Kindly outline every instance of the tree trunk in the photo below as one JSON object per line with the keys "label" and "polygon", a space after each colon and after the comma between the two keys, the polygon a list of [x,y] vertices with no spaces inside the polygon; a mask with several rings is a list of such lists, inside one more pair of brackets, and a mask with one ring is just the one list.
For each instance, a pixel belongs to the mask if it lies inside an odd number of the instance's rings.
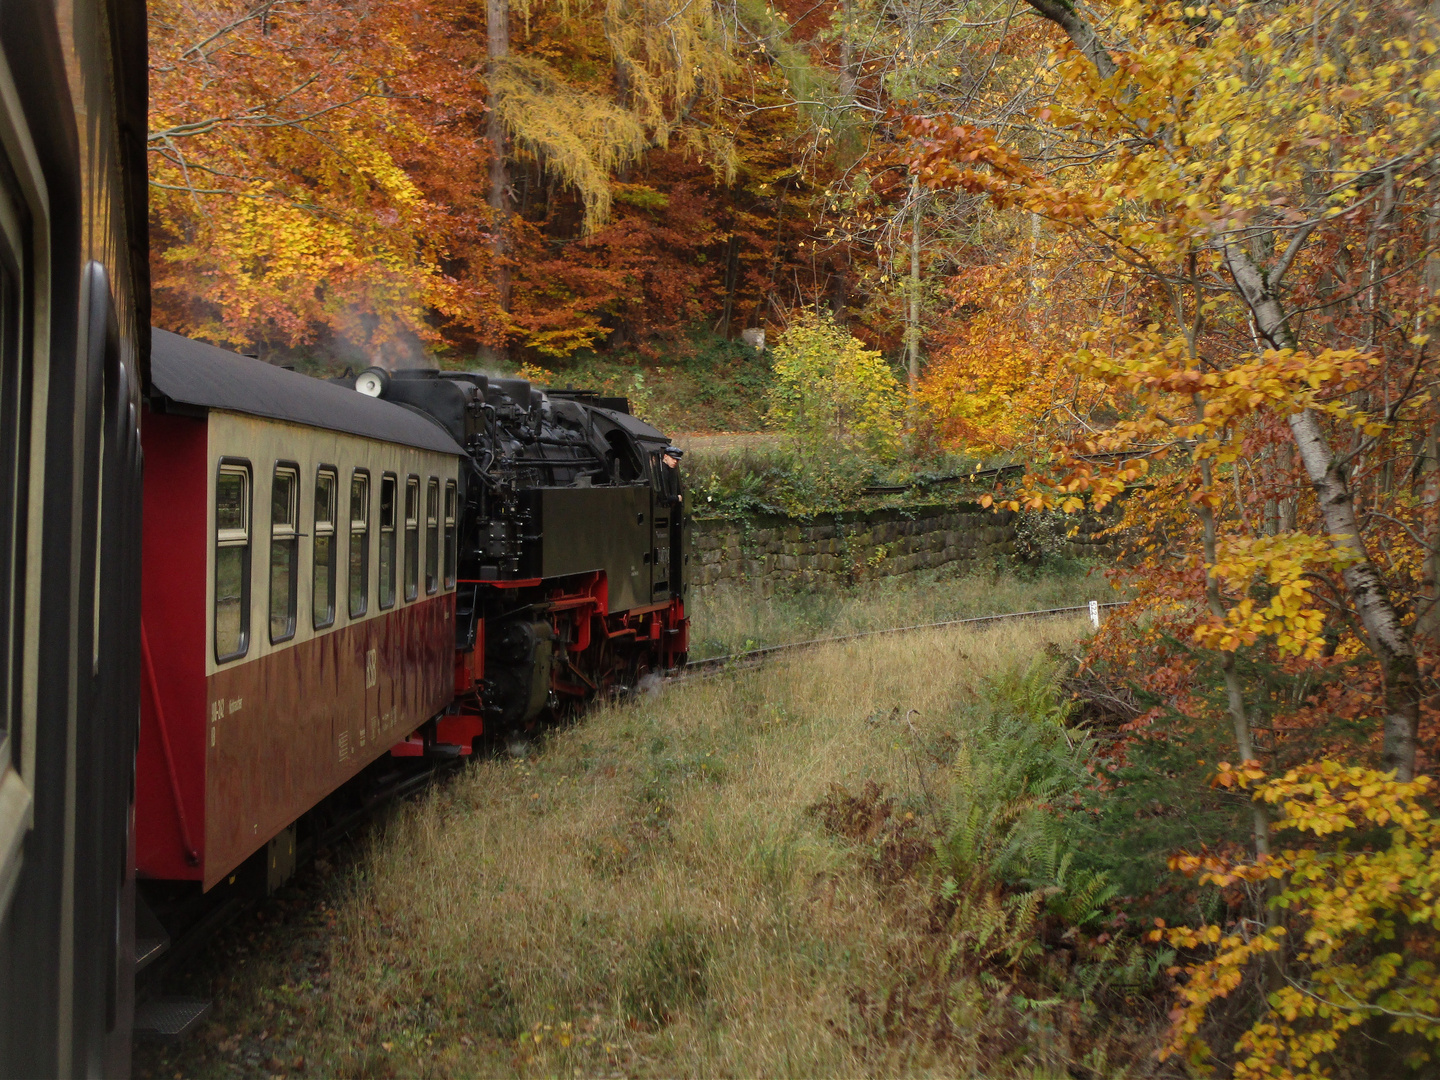
{"label": "tree trunk", "polygon": [[[489,95],[486,134],[491,153],[489,164],[489,205],[492,211],[492,271],[500,308],[508,313],[510,306],[509,227],[511,181],[510,183],[507,139],[500,111],[496,87],[500,70],[509,53],[508,0],[487,0],[487,74]],[[497,359],[503,358],[506,351],[503,346],[494,351]]]}
{"label": "tree trunk", "polygon": [[[1257,759],[1240,680],[1235,665],[1235,653],[1227,650],[1221,652],[1221,667],[1227,693],[1227,709],[1231,716],[1237,752],[1242,764]],[[1203,548],[1206,564],[1206,579],[1205,592],[1208,608],[1222,622],[1226,617],[1226,610],[1213,568],[1217,560],[1217,526],[1213,510],[1207,502],[1201,501],[1196,508],[1203,530]],[[1252,832],[1257,859],[1269,856],[1269,820],[1262,805],[1257,802],[1252,805]],[[1213,478],[1211,462],[1203,459],[1200,463],[1203,483],[1206,489],[1211,487]],[[1203,415],[1203,406],[1197,397],[1196,410]]]}
{"label": "tree trunk", "polygon": [[854,63],[854,51],[852,37],[852,0],[842,0],[840,7],[840,16],[842,23],[840,30],[840,52],[839,85],[841,104],[847,104],[854,99],[856,87],[856,75]]}
{"label": "tree trunk", "polygon": [[911,193],[912,207],[912,225],[910,243],[910,273],[906,338],[908,381],[913,410],[914,397],[918,388],[920,365],[919,349],[921,336],[920,325],[920,244],[921,204],[919,196],[919,173],[912,175]]}
{"label": "tree trunk", "polygon": [[[1422,595],[1417,606],[1416,635],[1440,644],[1440,575],[1440,420],[1432,406],[1432,419],[1423,444],[1423,459],[1419,470],[1422,477],[1421,493],[1422,519],[1426,543],[1425,559],[1422,570]],[[1440,293],[1440,199],[1433,198],[1428,212],[1427,239],[1429,249],[1422,277],[1425,299],[1432,303]],[[1416,325],[1417,333],[1432,329],[1427,325]]]}
{"label": "tree trunk", "polygon": [[732,232],[727,243],[726,265],[724,279],[725,294],[721,316],[715,327],[715,332],[728,339],[730,332],[734,302],[739,274],[739,238],[737,233]]}
{"label": "tree trunk", "polygon": [[1425,542],[1425,555],[1422,567],[1421,595],[1417,603],[1415,634],[1435,642],[1440,636],[1440,598],[1436,591],[1440,588],[1440,421],[1432,421],[1422,445],[1419,469],[1421,478],[1420,497]]}
{"label": "tree trunk", "polygon": [[1117,68],[1113,60],[1101,44],[1093,28],[1083,17],[1076,13],[1068,0],[1027,0],[1030,6],[1042,16],[1064,30],[1078,50],[1091,61],[1103,79],[1109,79],[1115,75]]}
{"label": "tree trunk", "polygon": [[[1393,604],[1380,573],[1371,560],[1359,530],[1351,488],[1315,412],[1306,409],[1289,416],[1289,426],[1302,464],[1316,494],[1319,509],[1332,542],[1352,560],[1342,573],[1351,600],[1366,631],[1371,650],[1381,662],[1385,680],[1385,707],[1382,768],[1395,770],[1400,780],[1414,779],[1416,744],[1422,687],[1412,640]],[[1228,243],[1224,247],[1226,266],[1252,313],[1258,331],[1273,349],[1295,349],[1296,341],[1280,304],[1264,275],[1240,245]]]}

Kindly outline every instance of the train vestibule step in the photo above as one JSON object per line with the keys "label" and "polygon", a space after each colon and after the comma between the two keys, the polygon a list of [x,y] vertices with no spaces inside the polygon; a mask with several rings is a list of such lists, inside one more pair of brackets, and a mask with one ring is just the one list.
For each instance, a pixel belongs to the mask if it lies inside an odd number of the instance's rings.
{"label": "train vestibule step", "polygon": [[207,1000],[177,997],[161,997],[143,1000],[136,1003],[133,1034],[138,1038],[166,1041],[178,1040],[188,1034],[210,1010],[211,1002]]}
{"label": "train vestibule step", "polygon": [[171,942],[170,935],[153,913],[143,896],[137,895],[135,915],[135,944],[136,972],[141,971],[169,949]]}

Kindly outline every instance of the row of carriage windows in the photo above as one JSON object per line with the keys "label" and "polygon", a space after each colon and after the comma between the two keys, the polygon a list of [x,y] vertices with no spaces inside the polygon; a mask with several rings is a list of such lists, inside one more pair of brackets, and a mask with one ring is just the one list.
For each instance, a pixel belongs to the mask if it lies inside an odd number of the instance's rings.
{"label": "row of carriage windows", "polygon": [[[423,545],[423,590],[430,596],[441,588],[441,529],[443,521],[443,581],[446,589],[455,585],[457,488],[454,480],[444,482],[442,514],[440,479],[382,473],[379,486],[378,608],[394,607],[400,587],[406,603],[420,597]],[[347,564],[345,605],[351,620],[368,613],[372,545],[371,474],[360,468],[350,473],[348,500],[342,501],[339,470],[321,466],[315,477],[310,595],[312,624],[316,631],[333,626],[337,615],[337,565],[342,557]],[[249,462],[221,463],[216,488],[216,562],[214,622],[216,660],[221,663],[244,657],[249,647],[251,540]],[[295,637],[300,583],[300,470],[293,464],[277,464],[271,481],[268,596],[270,641],[277,644]],[[398,580],[403,557],[403,583]]]}

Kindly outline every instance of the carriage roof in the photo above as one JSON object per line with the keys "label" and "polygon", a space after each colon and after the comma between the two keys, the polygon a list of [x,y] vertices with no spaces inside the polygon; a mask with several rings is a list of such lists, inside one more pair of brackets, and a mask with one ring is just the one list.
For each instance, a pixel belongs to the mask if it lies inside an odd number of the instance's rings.
{"label": "carriage roof", "polygon": [[156,328],[153,332],[151,359],[152,398],[158,398],[162,408],[172,405],[192,408],[225,410],[352,434],[460,457],[465,453],[436,421],[417,410],[363,395],[346,386],[317,379]]}

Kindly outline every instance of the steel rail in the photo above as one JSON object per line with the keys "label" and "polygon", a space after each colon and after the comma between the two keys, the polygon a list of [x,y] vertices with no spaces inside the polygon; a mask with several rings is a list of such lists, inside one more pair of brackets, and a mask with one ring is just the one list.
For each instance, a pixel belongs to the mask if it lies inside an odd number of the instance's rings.
{"label": "steel rail", "polygon": [[[689,661],[678,678],[715,673],[734,667],[746,667],[753,666],[780,653],[855,641],[877,636],[988,623],[1012,619],[1057,617],[1069,614],[1089,614],[1090,605],[1084,605],[973,617],[898,627],[893,627],[768,646],[723,656]],[[1130,601],[1116,601],[1096,605],[1098,611],[1126,606]]]}

